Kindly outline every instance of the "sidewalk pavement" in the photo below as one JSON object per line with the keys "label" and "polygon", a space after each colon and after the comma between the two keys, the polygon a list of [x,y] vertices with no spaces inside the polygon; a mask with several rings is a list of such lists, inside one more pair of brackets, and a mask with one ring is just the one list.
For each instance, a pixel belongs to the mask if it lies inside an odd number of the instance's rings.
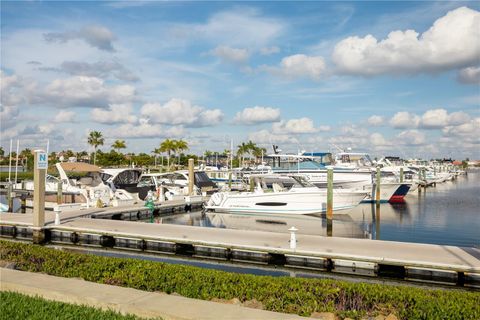
{"label": "sidewalk pavement", "polygon": [[267,320],[282,319],[288,320],[293,319],[308,319],[296,315],[279,313],[221,303],[188,298],[161,293],[149,292],[128,288],[95,283],[73,278],[65,278],[36,273],[0,268],[0,291],[12,291],[32,296],[37,295],[46,299],[75,304],[81,304],[103,309],[110,309],[124,314],[128,313],[147,318],[161,317],[166,320],[209,320],[228,319],[232,320],[257,319]]}

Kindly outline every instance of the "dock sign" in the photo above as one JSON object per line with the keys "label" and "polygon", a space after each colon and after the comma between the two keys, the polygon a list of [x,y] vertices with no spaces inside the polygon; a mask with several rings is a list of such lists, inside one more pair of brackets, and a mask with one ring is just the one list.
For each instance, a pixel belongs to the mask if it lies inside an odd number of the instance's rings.
{"label": "dock sign", "polygon": [[48,157],[46,152],[40,152],[39,154],[38,152],[37,163],[36,165],[37,169],[48,169]]}

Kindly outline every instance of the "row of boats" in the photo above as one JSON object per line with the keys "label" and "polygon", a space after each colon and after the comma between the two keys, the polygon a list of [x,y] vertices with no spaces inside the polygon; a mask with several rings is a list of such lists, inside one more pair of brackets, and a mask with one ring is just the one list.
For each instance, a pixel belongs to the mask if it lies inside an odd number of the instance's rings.
{"label": "row of boats", "polygon": [[[333,211],[351,208],[362,202],[374,201],[378,199],[382,202],[403,202],[406,195],[420,187],[453,179],[464,172],[444,163],[431,163],[417,160],[407,163],[398,158],[386,157],[374,162],[366,153],[341,152],[336,154],[334,159],[331,153],[281,154],[277,152],[263,158],[261,165],[241,168],[225,168],[203,164],[195,169],[193,194],[206,200],[204,209],[216,212],[250,214],[267,213],[296,215],[309,214],[321,214],[327,210],[327,169],[333,169]],[[188,191],[189,175],[187,170],[162,173],[143,172],[137,168],[103,169],[86,163],[76,162],[56,163],[59,177],[47,176],[46,187],[47,199],[53,202],[60,185],[63,192],[71,195],[68,201],[80,205],[112,206],[131,205],[147,198],[173,200],[192,196]],[[33,189],[33,183],[25,182],[16,189]],[[380,194],[377,196],[377,168],[380,169]]]}

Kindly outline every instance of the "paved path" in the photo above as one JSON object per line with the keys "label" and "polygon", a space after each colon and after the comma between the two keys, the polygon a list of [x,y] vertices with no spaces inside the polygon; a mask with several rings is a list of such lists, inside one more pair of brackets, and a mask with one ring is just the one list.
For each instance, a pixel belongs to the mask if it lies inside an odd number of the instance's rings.
{"label": "paved path", "polygon": [[[480,250],[473,248],[465,249],[453,246],[424,244],[376,240],[327,237],[308,235],[297,235],[297,248],[295,254],[300,255],[367,261],[387,264],[447,269],[467,272],[480,273]],[[290,254],[294,253],[289,247],[289,234],[269,232],[196,227],[166,224],[155,224],[124,221],[79,218],[53,228],[67,230],[88,232],[145,239],[152,239],[194,244],[273,252]]]}
{"label": "paved path", "polygon": [[227,319],[231,320],[260,319],[270,320],[279,319],[285,320],[294,319],[301,320],[306,318],[294,315],[278,313],[240,306],[188,298],[127,288],[89,282],[77,279],[57,277],[38,273],[33,273],[0,268],[0,291],[13,291],[33,296],[38,295],[46,299],[76,304],[82,304],[104,309],[112,309],[117,312],[134,314],[141,317],[161,317],[166,320],[172,319],[179,320],[210,320]]}

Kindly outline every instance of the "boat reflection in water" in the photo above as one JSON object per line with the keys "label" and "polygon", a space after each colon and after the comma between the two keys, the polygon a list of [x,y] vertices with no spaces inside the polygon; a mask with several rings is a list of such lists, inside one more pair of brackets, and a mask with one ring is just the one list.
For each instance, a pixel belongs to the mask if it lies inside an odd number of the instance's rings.
{"label": "boat reflection in water", "polygon": [[[289,233],[288,229],[294,226],[298,229],[297,233],[300,234],[326,236],[330,234],[327,229],[327,220],[324,215],[320,216],[301,215],[299,216],[286,215],[260,214],[256,215],[248,214],[244,215],[240,214],[230,214],[210,212],[191,212],[193,213],[179,214],[172,216],[157,219],[157,223],[174,224],[242,230],[250,230],[283,233]],[[332,225],[332,235],[337,237],[362,238],[371,238],[370,233],[363,230],[362,225],[355,221],[347,214],[335,214]]]}

